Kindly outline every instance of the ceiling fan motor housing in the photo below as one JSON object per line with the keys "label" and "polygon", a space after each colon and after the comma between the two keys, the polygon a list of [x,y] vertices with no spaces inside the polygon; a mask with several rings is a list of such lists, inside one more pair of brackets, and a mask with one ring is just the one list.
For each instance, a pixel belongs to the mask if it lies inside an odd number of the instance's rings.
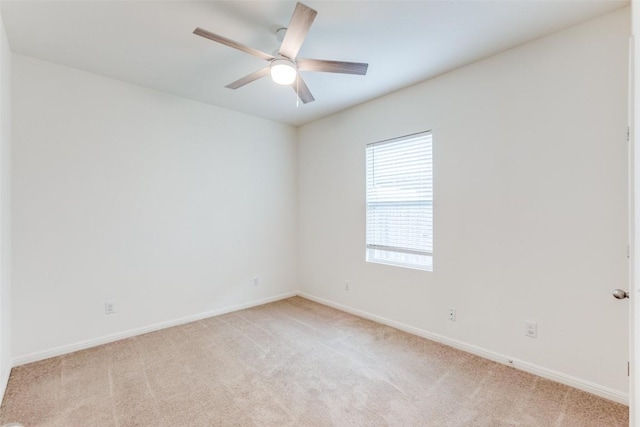
{"label": "ceiling fan motor housing", "polygon": [[283,41],[287,31],[287,28],[285,27],[281,27],[276,30],[276,38],[278,42],[282,42]]}

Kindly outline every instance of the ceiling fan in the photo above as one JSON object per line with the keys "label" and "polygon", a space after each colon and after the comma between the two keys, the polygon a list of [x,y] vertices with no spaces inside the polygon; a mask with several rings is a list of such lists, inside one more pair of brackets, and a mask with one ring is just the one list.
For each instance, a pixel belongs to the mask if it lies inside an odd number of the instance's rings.
{"label": "ceiling fan", "polygon": [[317,14],[315,10],[301,3],[297,3],[289,24],[287,28],[278,30],[280,34],[285,30],[281,45],[278,51],[271,55],[236,42],[198,27],[193,33],[216,42],[223,44],[268,61],[268,65],[225,86],[231,89],[236,89],[270,74],[274,82],[283,85],[291,85],[304,104],[315,100],[298,71],[312,71],[362,75],[366,75],[368,64],[363,63],[297,58],[298,53]]}

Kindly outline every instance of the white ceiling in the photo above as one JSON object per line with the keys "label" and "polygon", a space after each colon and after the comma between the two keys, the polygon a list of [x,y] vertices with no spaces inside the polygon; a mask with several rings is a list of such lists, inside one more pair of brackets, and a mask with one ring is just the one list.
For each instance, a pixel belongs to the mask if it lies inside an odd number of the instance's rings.
{"label": "white ceiling", "polygon": [[424,80],[561,29],[627,5],[629,0],[574,0],[318,1],[304,0],[305,4],[317,10],[317,16],[298,57],[327,59],[369,63],[369,71],[365,77],[324,73],[304,73],[303,77],[317,100],[297,107],[295,91],[264,78],[237,90],[226,89],[225,85],[265,65],[263,60],[192,34],[197,26],[269,53],[279,47],[274,31],[288,23],[296,1],[54,1],[2,1],[1,10],[11,48],[16,52],[214,105],[293,125],[300,125]]}

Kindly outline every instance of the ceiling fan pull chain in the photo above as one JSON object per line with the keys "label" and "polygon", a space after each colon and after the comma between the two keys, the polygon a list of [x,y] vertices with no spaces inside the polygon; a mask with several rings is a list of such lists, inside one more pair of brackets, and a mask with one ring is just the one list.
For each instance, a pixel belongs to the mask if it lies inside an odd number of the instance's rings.
{"label": "ceiling fan pull chain", "polygon": [[299,76],[296,76],[296,107],[299,108],[300,99],[299,96]]}

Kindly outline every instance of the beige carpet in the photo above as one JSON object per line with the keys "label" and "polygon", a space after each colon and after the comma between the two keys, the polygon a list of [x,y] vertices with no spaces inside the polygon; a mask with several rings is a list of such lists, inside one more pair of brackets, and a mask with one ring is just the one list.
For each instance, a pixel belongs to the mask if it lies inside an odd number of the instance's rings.
{"label": "beige carpet", "polygon": [[13,370],[1,412],[1,424],[17,420],[27,427],[46,426],[74,427],[117,426],[189,427],[226,425],[231,426],[540,426],[612,427],[628,425],[628,408],[568,387],[369,321],[299,298],[290,299],[176,327],[19,367]]}

